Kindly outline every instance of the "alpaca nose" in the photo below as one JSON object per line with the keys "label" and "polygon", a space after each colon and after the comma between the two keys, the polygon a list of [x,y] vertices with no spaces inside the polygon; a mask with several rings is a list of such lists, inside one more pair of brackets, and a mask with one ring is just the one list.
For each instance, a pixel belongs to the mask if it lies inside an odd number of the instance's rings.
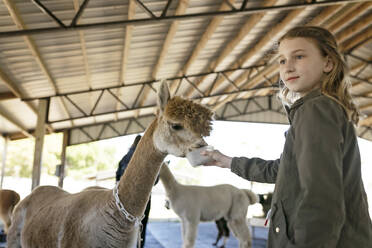
{"label": "alpaca nose", "polygon": [[204,139],[200,142],[195,144],[188,148],[188,152],[190,152],[195,149],[209,145],[204,141]]}

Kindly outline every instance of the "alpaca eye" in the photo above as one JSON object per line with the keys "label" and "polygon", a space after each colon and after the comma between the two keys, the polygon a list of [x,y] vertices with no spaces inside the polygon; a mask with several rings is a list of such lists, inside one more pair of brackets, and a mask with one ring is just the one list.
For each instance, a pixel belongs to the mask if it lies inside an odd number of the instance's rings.
{"label": "alpaca eye", "polygon": [[171,124],[171,128],[174,130],[178,131],[183,129],[183,126],[179,124]]}

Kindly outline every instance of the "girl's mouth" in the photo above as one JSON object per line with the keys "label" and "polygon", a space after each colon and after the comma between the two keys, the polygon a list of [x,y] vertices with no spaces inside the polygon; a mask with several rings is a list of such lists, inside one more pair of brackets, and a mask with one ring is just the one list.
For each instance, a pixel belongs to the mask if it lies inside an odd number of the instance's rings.
{"label": "girl's mouth", "polygon": [[286,82],[287,81],[291,81],[296,79],[300,77],[297,76],[295,77],[291,77],[287,78]]}

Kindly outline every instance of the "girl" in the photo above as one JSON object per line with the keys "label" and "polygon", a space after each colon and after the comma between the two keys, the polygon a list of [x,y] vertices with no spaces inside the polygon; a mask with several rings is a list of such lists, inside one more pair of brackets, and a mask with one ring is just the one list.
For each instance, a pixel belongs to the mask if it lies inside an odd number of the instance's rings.
{"label": "girl", "polygon": [[291,29],[279,40],[279,64],[280,76],[284,86],[280,95],[287,111],[290,127],[286,135],[284,150],[280,159],[268,161],[259,158],[229,157],[217,151],[206,151],[202,153],[215,161],[208,164],[231,169],[231,171],[248,180],[276,184],[269,217],[270,223],[268,247],[314,248],[353,247],[363,248],[372,247],[372,225],[368,210],[368,203],[361,176],[361,165],[357,139],[353,125],[358,123],[358,111],[350,96],[346,64],[338,51],[335,37],[328,31],[319,27],[302,26]]}

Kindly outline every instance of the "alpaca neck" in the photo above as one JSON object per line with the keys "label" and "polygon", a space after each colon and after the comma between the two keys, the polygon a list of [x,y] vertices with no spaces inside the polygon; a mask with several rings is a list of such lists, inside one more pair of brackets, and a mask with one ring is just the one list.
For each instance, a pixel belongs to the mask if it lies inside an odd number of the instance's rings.
{"label": "alpaca neck", "polygon": [[159,176],[167,193],[168,197],[170,197],[175,194],[176,194],[178,183],[167,165],[163,165]]}
{"label": "alpaca neck", "polygon": [[119,198],[128,212],[135,216],[142,216],[148,201],[153,186],[160,169],[162,162],[166,155],[156,149],[153,143],[153,133],[156,127],[156,118],[145,132],[138,145],[124,173],[119,182]]}

